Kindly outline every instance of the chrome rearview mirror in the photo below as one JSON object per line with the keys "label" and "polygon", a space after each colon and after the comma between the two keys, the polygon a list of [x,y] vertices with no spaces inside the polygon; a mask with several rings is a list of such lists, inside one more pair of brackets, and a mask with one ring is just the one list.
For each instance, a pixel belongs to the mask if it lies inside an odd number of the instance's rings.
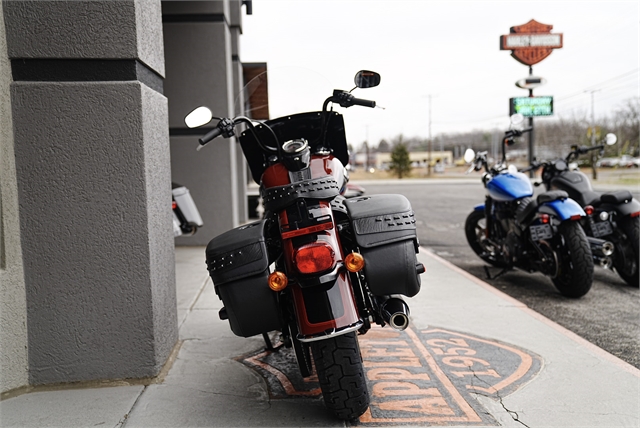
{"label": "chrome rearview mirror", "polygon": [[513,126],[518,125],[524,122],[524,117],[523,115],[519,113],[516,113],[510,116],[510,121]]}
{"label": "chrome rearview mirror", "polygon": [[354,80],[356,87],[361,88],[369,88],[377,86],[380,84],[381,78],[380,74],[372,71],[364,70],[360,70],[356,75]]}
{"label": "chrome rearview mirror", "polygon": [[464,155],[464,159],[465,163],[469,163],[473,161],[475,157],[475,153],[473,149],[469,148],[465,151]]}
{"label": "chrome rearview mirror", "polygon": [[612,133],[608,133],[605,138],[606,145],[612,145],[616,143],[617,141],[617,137],[616,135]]}
{"label": "chrome rearview mirror", "polygon": [[194,128],[205,125],[211,121],[213,117],[211,110],[206,107],[202,106],[197,108],[190,113],[185,117],[185,123],[188,128]]}

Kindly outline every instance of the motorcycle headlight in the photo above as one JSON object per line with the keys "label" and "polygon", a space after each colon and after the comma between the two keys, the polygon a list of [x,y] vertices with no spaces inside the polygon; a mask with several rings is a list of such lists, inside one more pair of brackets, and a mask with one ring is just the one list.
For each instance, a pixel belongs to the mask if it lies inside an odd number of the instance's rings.
{"label": "motorcycle headlight", "polygon": [[296,139],[285,142],[282,146],[283,157],[282,161],[289,171],[299,171],[308,167],[310,163],[310,149],[306,140],[302,139]]}
{"label": "motorcycle headlight", "polygon": [[297,139],[295,140],[291,140],[284,143],[282,147],[283,151],[287,154],[296,154],[302,152],[308,145],[307,141],[303,139]]}

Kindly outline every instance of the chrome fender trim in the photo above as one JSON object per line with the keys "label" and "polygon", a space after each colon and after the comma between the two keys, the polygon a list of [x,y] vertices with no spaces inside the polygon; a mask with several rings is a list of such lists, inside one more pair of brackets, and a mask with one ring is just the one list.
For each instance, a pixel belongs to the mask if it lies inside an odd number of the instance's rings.
{"label": "chrome fender trim", "polygon": [[328,330],[322,333],[316,335],[310,336],[304,336],[300,334],[297,335],[296,339],[303,343],[307,343],[326,339],[348,333],[359,330],[363,326],[363,321],[359,321],[351,325],[338,329]]}

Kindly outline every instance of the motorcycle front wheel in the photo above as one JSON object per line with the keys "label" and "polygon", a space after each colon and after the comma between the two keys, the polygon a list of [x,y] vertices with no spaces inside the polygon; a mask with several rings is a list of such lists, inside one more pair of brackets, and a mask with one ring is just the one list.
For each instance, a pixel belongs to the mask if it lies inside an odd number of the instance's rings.
{"label": "motorcycle front wheel", "polygon": [[584,296],[590,290],[593,280],[593,272],[594,268],[593,259],[589,243],[583,230],[578,222],[570,221],[560,224],[558,229],[562,242],[556,251],[558,259],[558,273],[552,280],[555,286],[564,297],[577,298]]}
{"label": "motorcycle front wheel", "polygon": [[621,278],[631,286],[638,288],[640,285],[640,277],[639,273],[640,259],[639,245],[640,237],[640,217],[627,217],[619,220],[619,227],[625,237],[621,237],[616,245],[614,256],[614,267]]}
{"label": "motorcycle front wheel", "polygon": [[508,263],[499,256],[498,249],[486,239],[486,219],[484,210],[474,210],[467,218],[465,224],[465,234],[468,242],[473,251],[484,261],[494,266],[503,268],[508,267]]}
{"label": "motorcycle front wheel", "polygon": [[369,408],[369,397],[358,340],[355,332],[349,333],[310,343],[314,362],[326,407],[340,419],[350,421],[356,420]]}

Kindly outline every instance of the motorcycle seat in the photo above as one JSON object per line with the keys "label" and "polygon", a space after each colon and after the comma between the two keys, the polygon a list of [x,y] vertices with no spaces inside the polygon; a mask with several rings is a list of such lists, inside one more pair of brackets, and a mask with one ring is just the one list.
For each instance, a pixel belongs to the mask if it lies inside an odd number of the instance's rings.
{"label": "motorcycle seat", "polygon": [[618,190],[620,191],[611,192],[602,194],[600,198],[603,203],[617,204],[621,204],[630,202],[633,197],[630,191],[626,190]]}
{"label": "motorcycle seat", "polygon": [[578,197],[577,202],[583,207],[587,205],[598,206],[601,201],[601,194],[593,191],[585,191],[577,195]]}
{"label": "motorcycle seat", "polygon": [[569,196],[567,192],[562,190],[551,190],[553,191],[548,191],[538,195],[537,200],[537,204],[541,204],[554,201],[560,199],[567,199]]}

